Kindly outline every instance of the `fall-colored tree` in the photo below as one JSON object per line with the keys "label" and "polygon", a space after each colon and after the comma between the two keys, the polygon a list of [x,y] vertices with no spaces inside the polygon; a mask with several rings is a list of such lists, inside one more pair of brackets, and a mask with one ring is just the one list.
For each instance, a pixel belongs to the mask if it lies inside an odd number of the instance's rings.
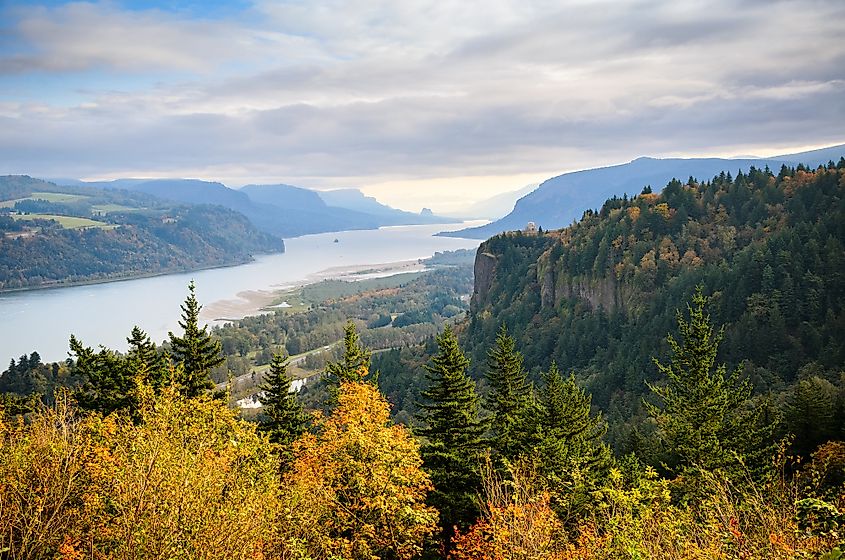
{"label": "fall-colored tree", "polygon": [[561,560],[566,539],[562,525],[550,506],[550,497],[527,464],[512,466],[507,481],[500,477],[488,459],[483,471],[483,494],[482,517],[466,532],[460,532],[455,536],[449,560]]}
{"label": "fall-colored tree", "polygon": [[223,403],[206,398],[186,400],[168,386],[157,396],[149,385],[139,387],[137,417],[121,410],[104,418],[96,414],[78,415],[64,393],[57,396],[57,406],[38,411],[28,424],[0,422],[0,549],[4,558],[34,560],[89,558],[112,560],[231,558],[253,558],[270,550],[282,506],[276,461],[266,440],[257,435],[254,426],[243,421]]}
{"label": "fall-colored tree", "polygon": [[304,434],[294,445],[295,459],[283,480],[287,495],[287,528],[282,540],[289,555],[296,550],[309,558],[342,558],[351,560],[380,558],[409,559],[418,555],[426,538],[437,529],[437,512],[425,503],[431,485],[428,475],[422,470],[418,444],[404,427],[390,423],[388,404],[372,384],[346,381],[340,385],[336,406],[330,415],[316,423],[316,434]]}

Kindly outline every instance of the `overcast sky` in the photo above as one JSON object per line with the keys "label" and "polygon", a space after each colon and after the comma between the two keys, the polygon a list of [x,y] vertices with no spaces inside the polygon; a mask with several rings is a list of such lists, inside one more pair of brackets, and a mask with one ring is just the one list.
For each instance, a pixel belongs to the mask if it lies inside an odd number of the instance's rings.
{"label": "overcast sky", "polygon": [[74,3],[0,0],[0,173],[89,178],[175,176],[219,180],[233,187],[252,182],[281,182],[315,188],[357,186],[391,204],[416,211],[423,205],[443,210],[572,170],[627,161],[639,156],[770,155],[845,142],[845,0],[773,1],[705,1],[349,0],[144,2],[139,0]]}

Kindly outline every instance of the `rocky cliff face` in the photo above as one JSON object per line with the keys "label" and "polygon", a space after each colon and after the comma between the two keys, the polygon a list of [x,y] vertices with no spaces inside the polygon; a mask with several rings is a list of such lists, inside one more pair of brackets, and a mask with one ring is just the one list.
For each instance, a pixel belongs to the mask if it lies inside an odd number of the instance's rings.
{"label": "rocky cliff face", "polygon": [[613,278],[604,277],[600,278],[573,276],[563,269],[560,263],[551,260],[549,250],[539,258],[537,269],[537,281],[539,285],[541,298],[541,304],[543,308],[552,308],[558,306],[563,299],[576,298],[589,303],[592,309],[603,308],[607,311],[611,311],[621,306],[622,302],[617,284]]}
{"label": "rocky cliff face", "polygon": [[[607,312],[625,306],[620,288],[612,277],[596,277],[574,276],[564,268],[562,263],[555,259],[552,247],[533,255],[531,262],[519,262],[522,270],[517,273],[527,275],[527,288],[539,291],[541,309],[549,309],[557,307],[564,299],[576,298],[588,303],[593,309],[604,308]],[[512,262],[502,254],[507,250],[507,235],[481,244],[476,256],[474,269],[475,283],[472,299],[472,309],[478,311],[491,306],[500,295],[497,291],[506,284],[505,276],[513,275],[515,271],[500,269],[500,264],[504,260]],[[549,239],[550,243],[560,243]],[[507,294],[512,298],[516,294]]]}
{"label": "rocky cliff face", "polygon": [[483,251],[483,246],[477,251],[474,267],[474,289],[471,302],[471,305],[474,309],[483,304],[486,299],[492,285],[495,274],[497,258],[493,253]]}

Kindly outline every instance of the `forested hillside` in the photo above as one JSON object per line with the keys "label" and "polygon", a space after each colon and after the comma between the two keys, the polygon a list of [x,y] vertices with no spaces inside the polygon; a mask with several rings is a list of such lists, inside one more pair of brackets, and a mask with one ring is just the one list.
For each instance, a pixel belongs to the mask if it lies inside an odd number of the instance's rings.
{"label": "forested hillside", "polygon": [[284,251],[283,240],[259,231],[242,215],[218,206],[200,205],[189,206],[169,204],[144,194],[79,187],[63,187],[28,177],[0,177],[0,290],[42,287],[177,271],[247,262],[253,254]]}
{"label": "forested hillside", "polygon": [[480,246],[476,263],[476,281],[471,320],[464,336],[478,376],[501,323],[508,326],[524,352],[528,368],[546,369],[554,360],[563,371],[573,371],[593,395],[595,405],[607,412],[611,425],[610,439],[619,452],[637,447],[641,430],[648,430],[642,399],[659,374],[651,359],[667,352],[665,337],[675,323],[675,313],[700,284],[712,297],[711,310],[715,324],[725,324],[725,339],[719,356],[731,366],[742,364],[758,398],[770,400],[774,414],[782,415],[782,429],[794,428],[812,418],[796,445],[805,451],[841,433],[845,353],[845,159],[816,170],[784,167],[776,174],[758,168],[734,177],[724,173],[708,181],[671,181],[659,195],[650,193],[608,200],[598,212],[588,211],[574,226],[533,236],[517,233],[498,235]]}
{"label": "forested hillside", "polygon": [[764,158],[725,159],[721,158],[661,158],[641,157],[623,164],[566,173],[546,180],[539,187],[518,200],[509,214],[491,223],[457,232],[445,232],[441,235],[464,236],[485,239],[502,232],[523,228],[528,221],[532,221],[544,229],[564,228],[578,218],[585,208],[598,208],[610,197],[636,194],[646,185],[650,185],[656,191],[673,178],[695,177],[706,179],[721,172],[746,173],[753,167],[778,169],[783,165],[794,167],[799,164],[809,165],[814,168],[845,156],[845,144],[811,151]]}

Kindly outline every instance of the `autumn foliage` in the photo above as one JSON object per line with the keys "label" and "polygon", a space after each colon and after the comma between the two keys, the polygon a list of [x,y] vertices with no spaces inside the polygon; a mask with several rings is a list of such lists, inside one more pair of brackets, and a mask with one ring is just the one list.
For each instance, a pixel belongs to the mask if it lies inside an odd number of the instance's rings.
{"label": "autumn foliage", "polygon": [[422,471],[418,445],[404,426],[390,424],[388,404],[373,385],[367,383],[343,382],[340,388],[337,407],[327,418],[319,420],[317,434],[304,436],[294,444],[295,460],[283,483],[290,495],[285,524],[290,530],[286,538],[290,548],[295,549],[300,542],[309,558],[334,558],[357,559],[385,558],[410,559],[420,553],[425,538],[434,533],[437,523],[437,512],[425,504],[426,495],[432,489],[429,477]]}
{"label": "autumn foliage", "polygon": [[187,399],[166,388],[159,397],[147,389],[141,397],[140,418],[123,415],[80,414],[64,396],[55,407],[37,412],[28,424],[3,418],[0,427],[0,545],[6,559],[154,559],[363,558],[386,557],[401,559],[414,557],[437,525],[437,512],[423,504],[431,482],[421,470],[417,444],[403,427],[390,424],[387,403],[370,384],[344,383],[335,412],[319,422],[317,434],[304,436],[295,444],[296,458],[284,481],[279,479],[277,448],[223,403],[206,397]]}

